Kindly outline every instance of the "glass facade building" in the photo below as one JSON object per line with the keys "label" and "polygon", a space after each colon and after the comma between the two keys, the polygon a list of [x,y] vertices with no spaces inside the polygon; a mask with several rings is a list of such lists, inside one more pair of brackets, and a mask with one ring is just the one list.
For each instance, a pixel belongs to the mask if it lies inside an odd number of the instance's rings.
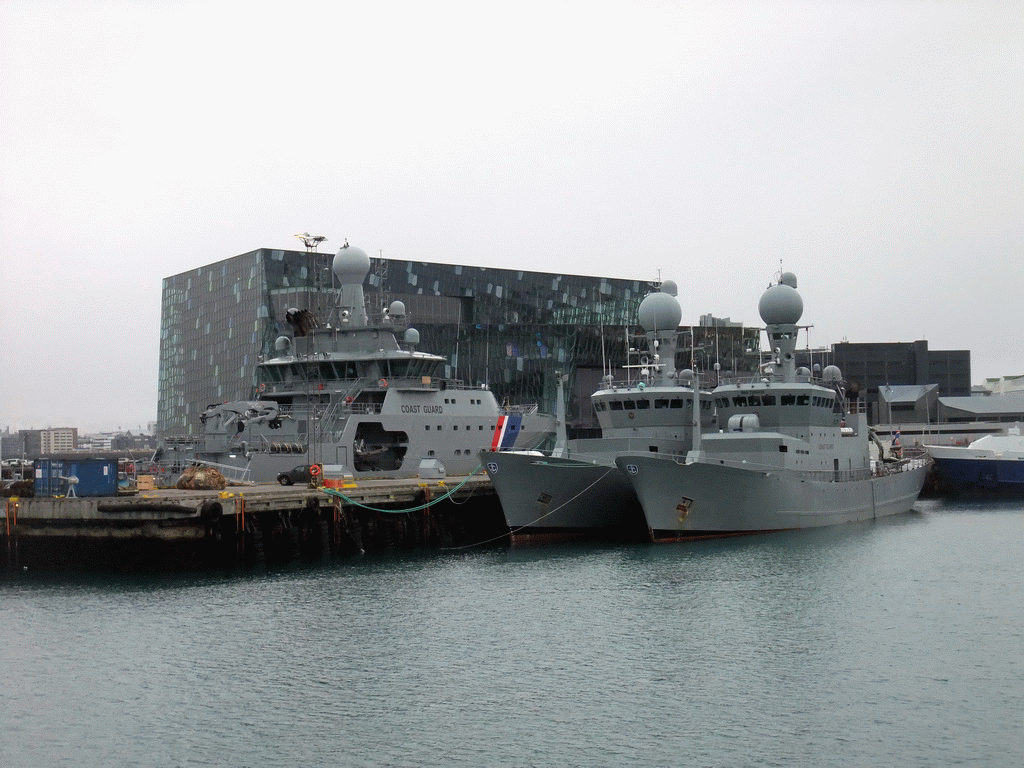
{"label": "glass facade building", "polygon": [[[646,281],[487,268],[378,258],[371,260],[371,272],[364,286],[370,316],[377,316],[396,299],[405,303],[411,325],[420,332],[419,349],[447,357],[446,376],[491,388],[500,402],[535,403],[549,413],[556,405],[556,373],[567,373],[567,419],[570,426],[585,429],[596,426],[589,399],[604,374],[626,379],[627,347],[637,344],[635,336],[638,303],[653,289]],[[163,282],[157,430],[160,435],[199,434],[199,417],[209,404],[255,397],[254,366],[261,356],[271,356],[277,337],[291,333],[284,316],[287,308],[311,309],[320,319],[329,317],[334,298],[333,253],[260,249],[166,278]],[[730,324],[719,327],[713,323],[691,329],[691,347],[676,364],[709,372],[717,360],[723,370],[750,371],[757,363],[759,331]]]}

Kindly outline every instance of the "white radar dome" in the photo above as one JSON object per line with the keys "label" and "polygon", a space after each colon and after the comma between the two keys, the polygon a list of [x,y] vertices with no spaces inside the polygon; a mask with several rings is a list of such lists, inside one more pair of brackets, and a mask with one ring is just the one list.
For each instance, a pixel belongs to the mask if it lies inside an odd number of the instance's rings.
{"label": "white radar dome", "polygon": [[671,280],[666,280],[661,283],[660,291],[674,297],[678,297],[678,290],[676,282]]}
{"label": "white radar dome", "polygon": [[677,330],[681,319],[681,308],[675,297],[667,293],[659,292],[650,294],[644,298],[639,307],[638,318],[640,324],[647,332]]}
{"label": "white radar dome", "polygon": [[788,285],[780,283],[769,287],[761,297],[758,307],[761,318],[767,325],[777,325],[796,324],[802,315],[803,307],[802,299],[796,289]]}
{"label": "white radar dome", "polygon": [[832,382],[836,382],[841,381],[842,377],[840,367],[833,365],[827,365],[822,372],[822,377],[825,381]]}
{"label": "white radar dome", "polygon": [[334,273],[343,285],[361,285],[370,270],[370,258],[363,250],[357,247],[345,246],[338,251],[333,260],[332,267]]}

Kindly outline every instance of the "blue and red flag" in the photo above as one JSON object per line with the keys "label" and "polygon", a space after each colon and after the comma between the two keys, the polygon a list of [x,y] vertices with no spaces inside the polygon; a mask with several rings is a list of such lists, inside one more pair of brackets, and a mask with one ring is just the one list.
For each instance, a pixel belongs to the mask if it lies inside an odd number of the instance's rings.
{"label": "blue and red flag", "polygon": [[502,414],[499,418],[492,441],[491,450],[499,450],[511,448],[514,444],[521,428],[522,414],[518,413]]}

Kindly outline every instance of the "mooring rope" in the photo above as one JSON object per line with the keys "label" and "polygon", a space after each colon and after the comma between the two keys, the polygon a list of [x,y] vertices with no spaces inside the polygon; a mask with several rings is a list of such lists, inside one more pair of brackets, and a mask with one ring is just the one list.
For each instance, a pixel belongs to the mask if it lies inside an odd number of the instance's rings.
{"label": "mooring rope", "polygon": [[319,489],[328,494],[344,500],[347,504],[380,513],[402,515],[422,510],[450,497],[455,493],[483,468],[481,463],[470,473],[459,484],[442,495],[431,499],[425,503],[418,506],[398,510],[377,508],[358,502],[335,489],[323,487]]}

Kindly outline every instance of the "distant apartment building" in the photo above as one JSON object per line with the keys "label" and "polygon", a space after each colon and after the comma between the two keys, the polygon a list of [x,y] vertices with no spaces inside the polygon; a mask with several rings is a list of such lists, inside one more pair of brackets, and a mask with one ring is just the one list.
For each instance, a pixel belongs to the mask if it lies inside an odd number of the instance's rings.
{"label": "distant apartment building", "polygon": [[1024,375],[1016,375],[1012,376],[1005,376],[998,378],[988,378],[984,380],[983,391],[979,394],[1004,395],[1024,395]]}
{"label": "distant apartment building", "polygon": [[77,428],[69,427],[65,428],[53,428],[40,431],[40,453],[44,455],[55,453],[64,453],[74,451],[77,447]]}
{"label": "distant apartment building", "polygon": [[24,451],[24,441],[21,432],[16,431],[12,433],[8,427],[0,435],[0,459],[9,459],[22,458]]}
{"label": "distant apartment building", "polygon": [[115,433],[96,433],[79,436],[79,449],[89,451],[100,451],[107,452],[112,449]]}

